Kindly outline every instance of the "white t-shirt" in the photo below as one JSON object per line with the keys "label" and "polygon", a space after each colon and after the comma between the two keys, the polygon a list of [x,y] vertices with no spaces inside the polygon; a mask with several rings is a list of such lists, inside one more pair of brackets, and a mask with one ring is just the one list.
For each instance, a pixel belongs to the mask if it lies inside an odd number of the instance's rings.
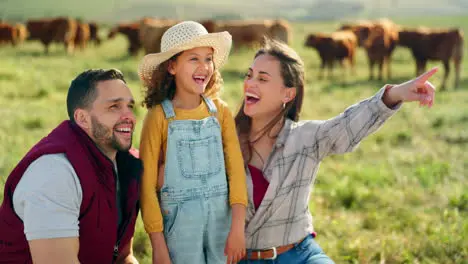
{"label": "white t-shirt", "polygon": [[82,191],[79,179],[71,164],[64,154],[48,154],[40,157],[29,165],[18,184],[13,195],[13,206],[16,213],[23,221],[24,225],[24,232],[28,240],[69,237],[79,237],[79,220],[80,208],[82,200]]}

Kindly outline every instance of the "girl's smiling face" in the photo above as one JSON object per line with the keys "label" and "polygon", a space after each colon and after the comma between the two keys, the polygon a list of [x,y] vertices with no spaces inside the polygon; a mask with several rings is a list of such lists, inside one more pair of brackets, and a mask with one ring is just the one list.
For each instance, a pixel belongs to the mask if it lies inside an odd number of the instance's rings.
{"label": "girl's smiling face", "polygon": [[170,74],[174,75],[177,89],[182,92],[199,95],[203,94],[214,72],[213,53],[213,49],[210,47],[197,47],[183,52],[178,56],[176,60],[170,63],[168,70]]}

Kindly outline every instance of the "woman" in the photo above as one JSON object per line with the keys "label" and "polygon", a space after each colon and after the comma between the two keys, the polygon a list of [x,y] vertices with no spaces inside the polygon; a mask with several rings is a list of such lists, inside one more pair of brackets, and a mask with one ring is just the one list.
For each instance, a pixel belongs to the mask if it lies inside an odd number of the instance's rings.
{"label": "woman", "polygon": [[373,96],[350,107],[341,114],[326,121],[298,121],[304,94],[304,64],[296,52],[284,44],[268,40],[264,48],[258,51],[244,81],[244,101],[241,109],[236,117],[236,124],[246,166],[249,203],[247,210],[245,235],[247,252],[241,263],[333,263],[314,240],[315,234],[309,207],[309,196],[320,162],[328,155],[349,152],[355,149],[362,139],[375,131],[398,110],[402,102],[418,101],[423,105],[432,106],[434,98],[434,87],[426,80],[438,70],[434,69],[413,80],[397,85],[386,85]]}

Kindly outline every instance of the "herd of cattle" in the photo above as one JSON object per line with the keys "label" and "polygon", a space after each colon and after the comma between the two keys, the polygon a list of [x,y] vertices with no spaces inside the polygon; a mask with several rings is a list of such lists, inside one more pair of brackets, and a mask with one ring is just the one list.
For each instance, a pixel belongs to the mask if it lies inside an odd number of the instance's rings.
{"label": "herd of cattle", "polygon": [[[335,32],[308,34],[303,45],[317,49],[321,62],[319,78],[323,77],[323,70],[328,67],[329,77],[336,60],[342,65],[344,61],[348,61],[353,71],[357,48],[363,48],[367,54],[369,66],[369,79],[374,79],[373,70],[374,66],[378,66],[378,79],[382,80],[384,64],[387,70],[387,78],[391,78],[391,56],[397,45],[409,48],[416,62],[416,74],[422,73],[425,69],[428,60],[439,60],[443,62],[445,72],[441,88],[445,88],[450,69],[450,63],[452,59],[455,66],[455,87],[459,87],[461,64],[463,53],[463,32],[457,28],[444,29],[414,28],[405,28],[386,19],[371,21],[358,21],[342,24]],[[70,53],[76,48],[84,49],[88,42],[92,41],[98,46],[101,42],[99,36],[97,23],[87,23],[64,17],[53,18],[27,21],[23,24],[14,24],[0,23],[0,44],[5,43],[16,45],[26,40],[38,40],[44,45],[46,54],[50,43],[55,42],[64,44],[66,50]],[[200,21],[209,32],[229,31],[232,36],[234,49],[244,46],[259,45],[265,36],[291,44],[291,27],[286,20],[232,21],[224,21],[204,20]],[[159,19],[146,17],[137,21],[119,24],[109,30],[107,38],[111,39],[120,33],[128,39],[128,51],[129,55],[136,55],[142,48],[146,54],[160,51],[160,42],[163,34],[169,27],[181,21],[168,19]]]}
{"label": "herd of cattle", "polygon": [[381,80],[383,76],[383,68],[385,64],[387,71],[387,78],[391,79],[391,55],[397,46],[409,48],[416,62],[416,75],[422,74],[426,69],[427,60],[438,60],[443,62],[445,71],[441,89],[445,89],[447,80],[450,70],[450,62],[452,59],[455,66],[455,79],[454,88],[458,87],[460,80],[461,63],[463,58],[463,33],[459,28],[439,29],[432,29],[424,27],[414,28],[406,28],[396,24],[387,18],[374,21],[358,21],[341,25],[335,32],[328,34],[310,34],[305,41],[305,46],[314,47],[318,51],[322,62],[321,67],[321,71],[327,65],[330,71],[333,67],[333,60],[339,60],[341,64],[345,59],[348,60],[352,68],[354,69],[356,49],[361,46],[366,52],[369,66],[369,79],[373,79],[373,69],[376,65],[379,71],[377,79]]}

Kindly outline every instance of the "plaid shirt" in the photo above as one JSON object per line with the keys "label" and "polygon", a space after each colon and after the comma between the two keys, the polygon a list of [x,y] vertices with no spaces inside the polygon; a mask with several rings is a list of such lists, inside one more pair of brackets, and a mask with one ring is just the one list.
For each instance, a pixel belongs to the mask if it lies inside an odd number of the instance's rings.
{"label": "plaid shirt", "polygon": [[246,167],[249,199],[246,220],[246,248],[251,249],[265,249],[294,243],[301,240],[313,231],[312,217],[309,208],[309,200],[311,191],[321,160],[328,155],[350,152],[355,149],[363,138],[374,132],[390,117],[399,109],[400,105],[390,110],[381,100],[386,87],[382,87],[376,95],[351,106],[339,115],[331,119],[323,121],[305,121],[295,122],[288,119],[279,134],[270,156],[264,166],[263,171],[264,176],[269,182],[269,187],[259,208],[256,212],[253,201],[253,188],[251,176],[249,171]]}

